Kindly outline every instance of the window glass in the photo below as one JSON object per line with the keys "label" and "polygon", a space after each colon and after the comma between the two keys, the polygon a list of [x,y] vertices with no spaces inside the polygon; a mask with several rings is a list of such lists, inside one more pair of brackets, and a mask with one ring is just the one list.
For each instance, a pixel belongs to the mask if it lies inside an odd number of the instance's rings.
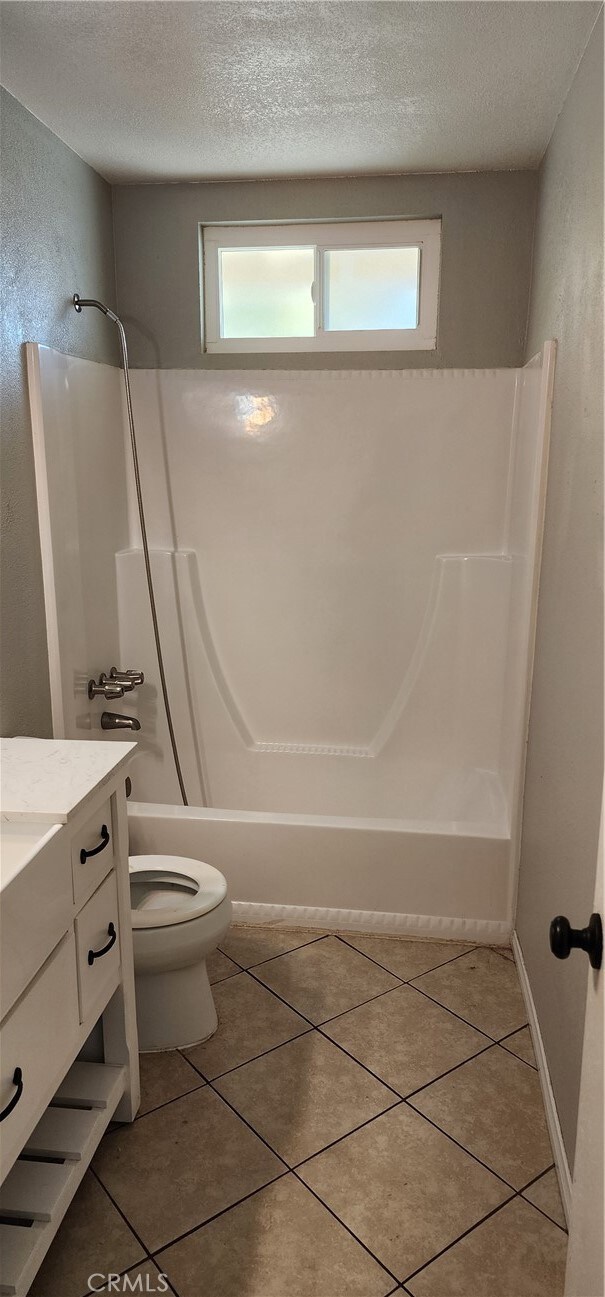
{"label": "window glass", "polygon": [[324,329],[329,330],[363,330],[416,329],[418,322],[418,299],[420,251],[418,247],[336,249],[325,251],[324,304]]}
{"label": "window glass", "polygon": [[310,337],[314,335],[314,307],[312,298],[315,258],[314,247],[245,248],[236,247],[219,249],[220,294],[221,298],[221,338],[263,338]]}

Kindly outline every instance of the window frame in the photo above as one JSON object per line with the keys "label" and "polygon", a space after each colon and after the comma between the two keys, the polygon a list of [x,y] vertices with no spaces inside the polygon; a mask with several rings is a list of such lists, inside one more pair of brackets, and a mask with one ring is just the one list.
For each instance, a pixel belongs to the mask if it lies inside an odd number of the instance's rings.
{"label": "window frame", "polygon": [[[200,225],[203,350],[209,354],[378,351],[435,350],[437,343],[437,326],[441,249],[441,218],[406,220],[394,218],[370,221],[336,221],[328,223],[265,223]],[[315,248],[315,336],[282,338],[220,338],[219,248],[255,247]],[[324,284],[324,251],[394,247],[419,247],[419,296],[418,325],[412,329],[370,330],[325,330],[321,327]]]}

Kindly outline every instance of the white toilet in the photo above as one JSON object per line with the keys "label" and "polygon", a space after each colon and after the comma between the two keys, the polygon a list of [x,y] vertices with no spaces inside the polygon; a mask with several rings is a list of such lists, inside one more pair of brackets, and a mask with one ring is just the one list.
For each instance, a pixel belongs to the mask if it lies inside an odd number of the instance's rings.
{"label": "white toilet", "polygon": [[180,856],[137,855],[129,857],[138,1032],[140,1052],[163,1050],[192,1045],[209,1038],[217,1028],[218,1020],[206,968],[206,959],[224,937],[231,921],[231,903],[227,896],[227,882],[219,871],[206,863]]}

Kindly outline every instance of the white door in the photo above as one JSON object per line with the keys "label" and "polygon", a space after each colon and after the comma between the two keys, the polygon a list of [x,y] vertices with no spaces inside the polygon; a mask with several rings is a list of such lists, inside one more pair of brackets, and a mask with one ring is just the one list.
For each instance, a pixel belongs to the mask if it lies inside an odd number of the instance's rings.
{"label": "white door", "polygon": [[[575,1157],[569,1245],[565,1289],[565,1297],[602,1297],[605,1292],[605,1158],[604,1151],[605,1129],[604,1060],[605,990],[605,963],[599,971],[590,969],[584,1037],[576,1151]],[[598,854],[594,909],[605,920],[605,882],[604,865],[605,843],[605,800],[604,796]]]}

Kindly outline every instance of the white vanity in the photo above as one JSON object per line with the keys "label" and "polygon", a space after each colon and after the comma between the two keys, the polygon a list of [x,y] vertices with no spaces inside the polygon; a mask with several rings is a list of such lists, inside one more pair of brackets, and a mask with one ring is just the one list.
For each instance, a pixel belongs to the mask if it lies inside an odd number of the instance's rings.
{"label": "white vanity", "polygon": [[[2,783],[0,819],[0,1184],[0,1293],[22,1297],[28,1290],[110,1120],[133,1121],[140,1102],[130,906],[125,778],[136,744],[22,738],[3,740],[0,746]],[[82,1048],[100,1020],[103,1048],[95,1054]],[[83,1061],[91,1053],[105,1061]]]}

